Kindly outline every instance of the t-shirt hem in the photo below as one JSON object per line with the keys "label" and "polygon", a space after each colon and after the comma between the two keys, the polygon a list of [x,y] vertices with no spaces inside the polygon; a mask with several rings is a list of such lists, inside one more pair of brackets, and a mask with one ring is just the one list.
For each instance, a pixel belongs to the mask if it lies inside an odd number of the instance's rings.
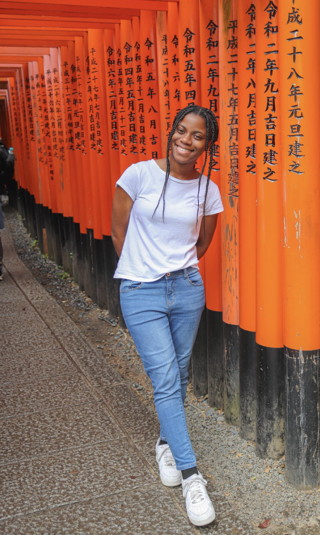
{"label": "t-shirt hem", "polygon": [[[166,275],[166,273],[170,272],[168,268],[168,271],[154,278],[142,278],[133,274],[115,273],[113,277],[115,279],[124,279],[133,281],[138,282],[154,282],[158,280],[159,280]],[[192,264],[188,266],[183,268],[172,270],[171,273],[174,273],[175,271],[179,271],[183,269],[187,269],[192,267],[198,269],[199,271],[199,265],[195,264]]]}

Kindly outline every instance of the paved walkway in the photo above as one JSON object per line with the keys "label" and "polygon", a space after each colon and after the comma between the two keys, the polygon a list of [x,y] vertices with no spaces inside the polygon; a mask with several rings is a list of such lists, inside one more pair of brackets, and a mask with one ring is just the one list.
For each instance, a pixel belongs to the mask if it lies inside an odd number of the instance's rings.
{"label": "paved walkway", "polygon": [[0,404],[0,479],[1,483],[0,532],[4,535],[84,534],[161,535],[177,534],[186,535],[200,532],[190,525],[185,513],[181,489],[167,489],[161,485],[154,456],[155,441],[158,434],[158,426],[154,417],[104,358],[98,355],[78,328],[34,278],[18,258],[9,231],[1,233],[5,252],[4,267],[4,279],[0,287],[1,327],[0,344],[0,373],[1,381]]}

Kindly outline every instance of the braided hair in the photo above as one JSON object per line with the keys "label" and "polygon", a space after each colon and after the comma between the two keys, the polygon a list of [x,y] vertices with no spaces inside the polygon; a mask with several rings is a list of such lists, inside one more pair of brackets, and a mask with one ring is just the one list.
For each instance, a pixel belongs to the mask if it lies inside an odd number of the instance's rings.
{"label": "braided hair", "polygon": [[206,134],[205,157],[204,163],[198,181],[198,193],[197,198],[198,202],[197,213],[197,221],[198,223],[199,207],[199,198],[201,181],[208,157],[208,149],[209,151],[209,164],[206,184],[204,204],[203,213],[203,217],[205,217],[205,208],[210,179],[214,158],[214,145],[217,140],[219,131],[216,118],[213,112],[206,108],[195,105],[190,105],[179,111],[174,120],[171,132],[170,132],[168,137],[166,159],[167,162],[165,180],[161,194],[154,212],[155,213],[158,208],[162,197],[163,201],[162,217],[164,222],[165,200],[165,195],[170,173],[170,162],[169,157],[172,138],[178,125],[184,118],[187,114],[192,113],[200,116],[204,118],[206,123]]}

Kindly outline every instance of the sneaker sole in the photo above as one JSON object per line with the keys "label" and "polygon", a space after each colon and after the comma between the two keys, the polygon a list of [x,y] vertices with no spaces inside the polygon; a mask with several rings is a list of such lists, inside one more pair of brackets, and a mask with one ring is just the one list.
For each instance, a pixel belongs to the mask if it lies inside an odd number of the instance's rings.
{"label": "sneaker sole", "polygon": [[191,523],[194,525],[199,526],[197,527],[205,526],[212,523],[215,519],[215,513],[213,510],[213,512],[208,518],[202,519],[197,519],[199,518],[192,519],[188,514],[188,517]]}
{"label": "sneaker sole", "polygon": [[160,477],[162,484],[168,487],[175,487],[181,485],[182,481],[182,477],[180,476],[179,480],[178,478],[169,480],[164,477],[160,474]]}

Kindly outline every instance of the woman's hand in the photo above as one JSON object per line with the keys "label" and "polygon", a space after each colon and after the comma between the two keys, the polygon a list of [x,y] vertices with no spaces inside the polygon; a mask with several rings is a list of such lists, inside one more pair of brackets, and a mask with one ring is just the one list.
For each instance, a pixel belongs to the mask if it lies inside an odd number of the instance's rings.
{"label": "woman's hand", "polygon": [[114,246],[118,257],[120,257],[125,239],[129,221],[130,215],[131,210],[133,205],[133,202],[129,195],[119,186],[117,186],[114,197],[113,204],[111,227],[111,235]]}
{"label": "woman's hand", "polygon": [[[209,247],[213,237],[215,230],[217,224],[218,214],[213,215],[205,216],[202,221],[201,227],[198,240],[196,244],[198,261],[203,256]],[[204,231],[204,219],[205,221],[205,234]]]}

